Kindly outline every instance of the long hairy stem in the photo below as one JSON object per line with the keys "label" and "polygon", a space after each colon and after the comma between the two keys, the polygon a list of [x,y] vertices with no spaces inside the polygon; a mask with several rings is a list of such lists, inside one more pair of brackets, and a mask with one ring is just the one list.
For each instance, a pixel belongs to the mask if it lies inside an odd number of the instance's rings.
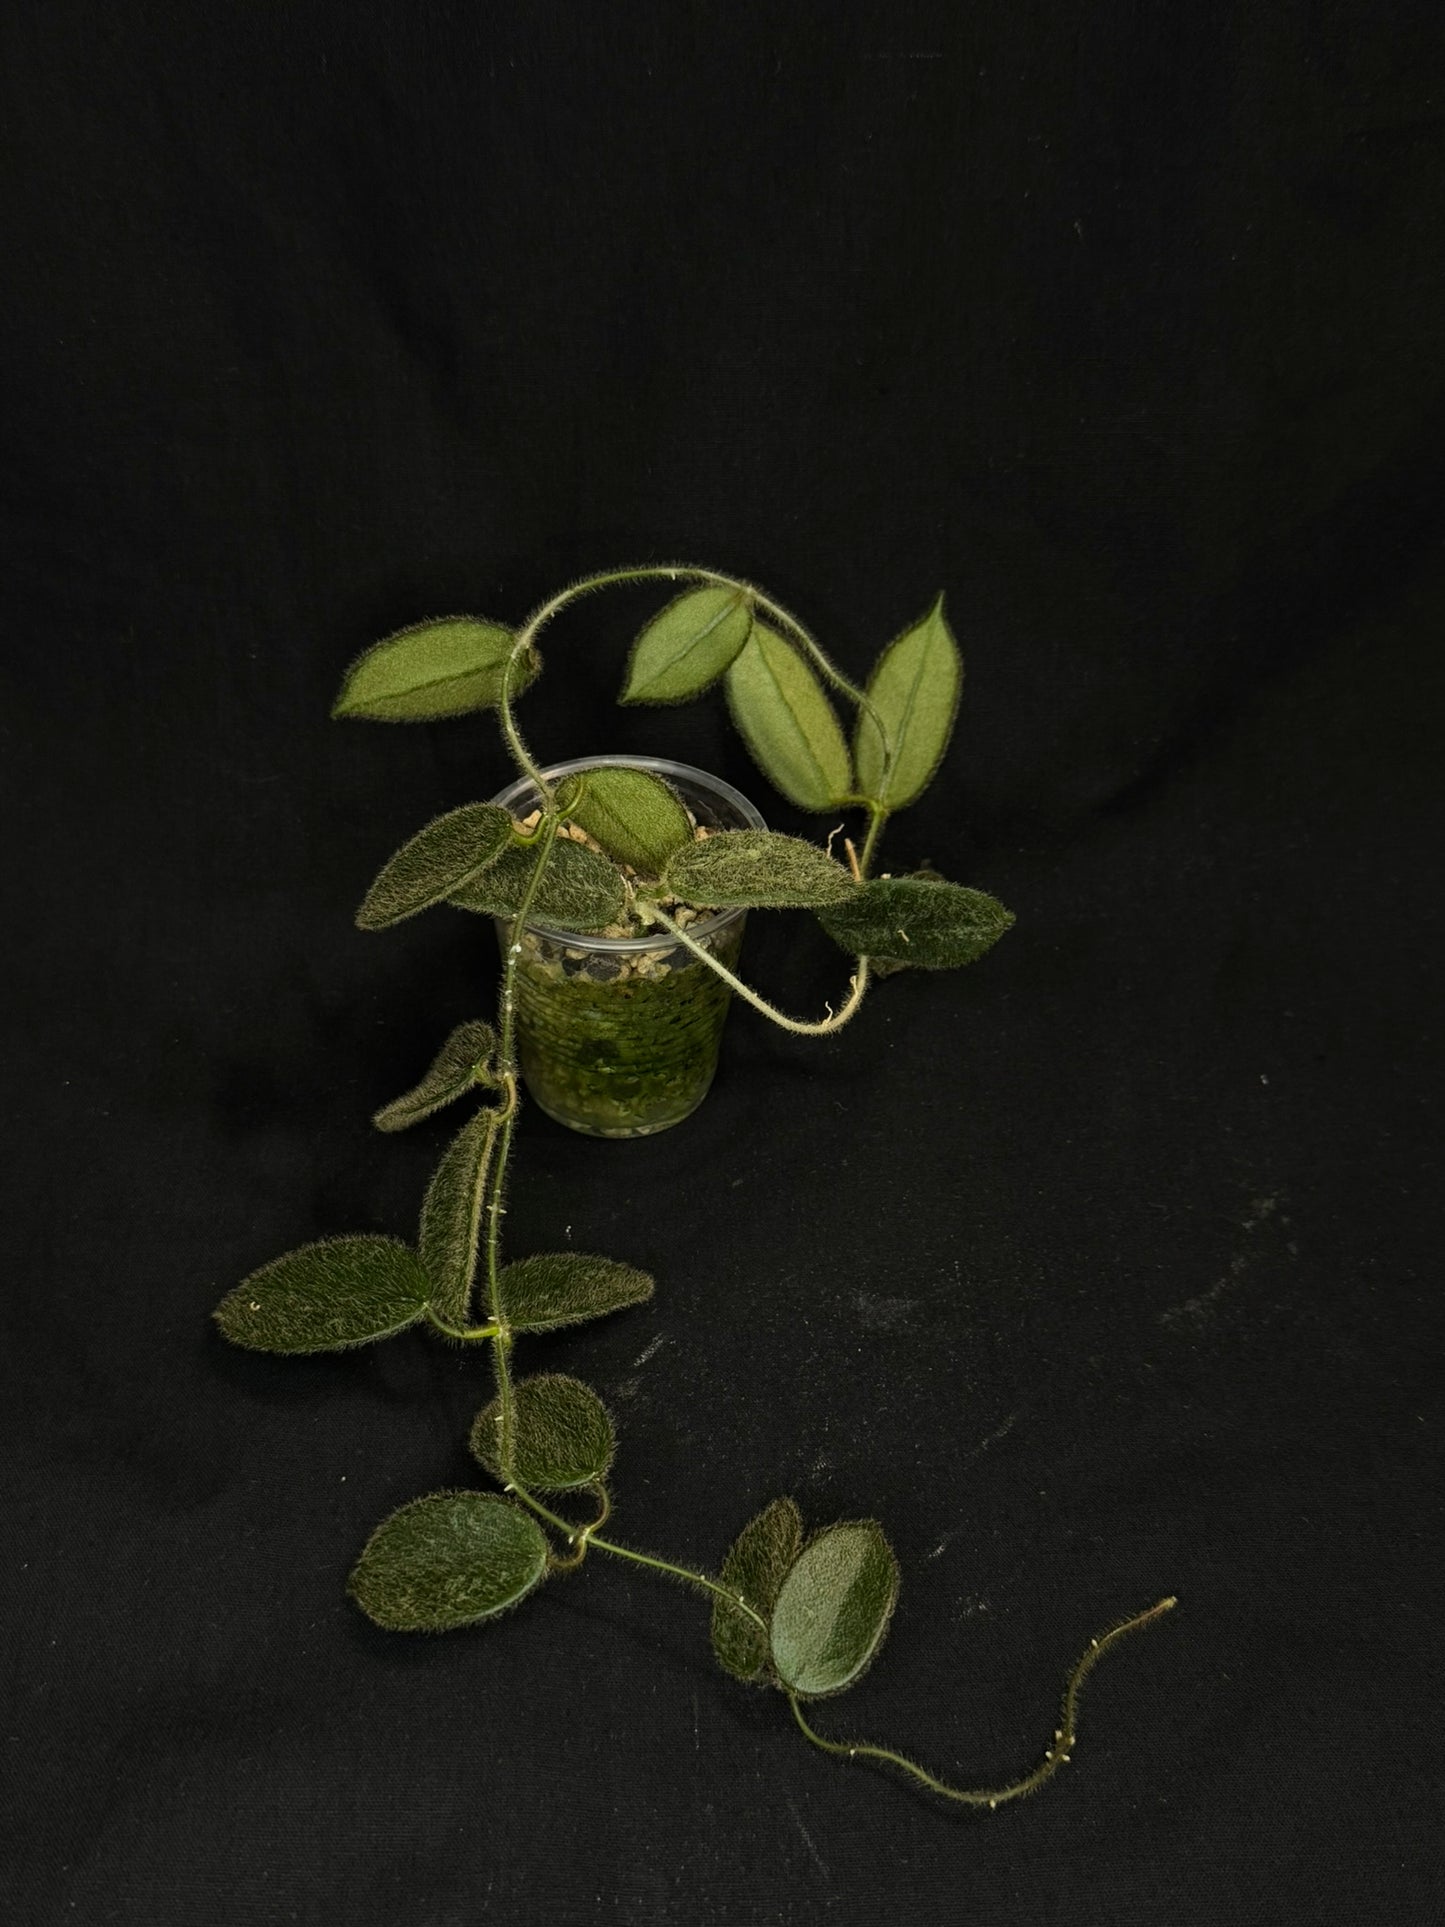
{"label": "long hairy stem", "polygon": [[491,1190],[485,1207],[486,1223],[485,1261],[487,1301],[491,1319],[499,1330],[492,1351],[499,1403],[499,1463],[506,1479],[513,1478],[515,1407],[509,1360],[511,1336],[501,1299],[500,1280],[501,1221],[505,1210],[505,1184],[516,1118],[521,1102],[515,1043],[516,979],[526,921],[538,894],[558,827],[556,815],[547,814],[541,824],[536,858],[520,903],[509,929],[502,971],[498,1064],[507,1094],[492,1160]]}
{"label": "long hairy stem", "polygon": [[688,581],[735,589],[746,595],[752,606],[773,618],[798,644],[832,686],[875,721],[883,735],[882,720],[867,694],[843,675],[802,622],[785,607],[743,578],[692,564],[672,563],[635,566],[603,572],[573,582],[540,605],[518,631],[504,678],[501,712],[504,731],[519,763],[545,793],[549,794],[522,742],[510,712],[510,686],[516,667],[528,655],[544,626],[573,601],[609,586],[653,580]]}
{"label": "long hairy stem", "polygon": [[943,1781],[896,1750],[863,1742],[829,1740],[815,1731],[806,1718],[796,1694],[788,1695],[796,1723],[805,1736],[823,1751],[843,1758],[875,1760],[905,1772],[931,1791],[959,1804],[990,1810],[1033,1793],[1049,1781],[1069,1760],[1076,1742],[1078,1702],[1085,1681],[1104,1654],[1128,1634],[1156,1622],[1178,1603],[1171,1595],[1149,1609],[1122,1622],[1092,1642],[1069,1676],[1064,1693],[1059,1726],[1039,1765],[1021,1779],[999,1788],[963,1789]]}
{"label": "long hairy stem", "polygon": [[848,997],[838,1011],[821,1020],[807,1021],[790,1018],[770,1004],[684,928],[654,904],[646,903],[639,906],[666,929],[672,936],[727,983],[732,990],[779,1027],[799,1035],[825,1035],[837,1031],[855,1014],[862,1001],[868,985],[868,960],[862,957],[851,980]]}

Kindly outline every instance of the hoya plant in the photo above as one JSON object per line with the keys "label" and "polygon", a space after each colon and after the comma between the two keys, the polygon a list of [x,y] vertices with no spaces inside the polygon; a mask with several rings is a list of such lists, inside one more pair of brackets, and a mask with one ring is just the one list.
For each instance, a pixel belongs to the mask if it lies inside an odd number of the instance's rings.
{"label": "hoya plant", "polygon": [[[322,1239],[271,1261],[230,1290],[214,1314],[227,1340],[260,1352],[303,1355],[377,1343],[414,1329],[488,1354],[493,1382],[470,1430],[470,1451],[489,1486],[436,1491],[407,1503],[375,1527],[349,1578],[352,1598],[376,1625],[404,1633],[477,1628],[596,1554],[640,1565],[710,1598],[712,1652],[733,1679],[778,1690],[802,1733],[825,1753],[892,1766],[948,1801],[990,1809],[1039,1789],[1071,1757],[1081,1685],[1107,1649],[1175,1604],[1168,1598],[1095,1638],[1067,1679],[1058,1729],[1031,1772],[994,1788],[955,1787],[893,1749],[816,1731],[810,1707],[858,1681],[883,1642],[899,1591],[899,1565],[879,1523],[865,1518],[807,1526],[791,1498],[779,1497],[745,1526],[714,1572],[699,1571],[613,1537],[608,1479],[616,1447],[616,1422],[595,1389],[568,1374],[519,1371],[518,1352],[552,1332],[650,1299],[655,1280],[624,1260],[565,1251],[504,1253],[504,1201],[523,1090],[519,1053],[519,982],[535,928],[656,938],[793,1033],[830,1034],[854,1017],[873,979],[896,970],[945,970],[976,963],[1014,922],[993,896],[926,872],[877,874],[881,834],[892,815],[916,801],[936,774],[953,729],[964,672],[941,598],[883,648],[863,689],[842,674],[799,620],[754,585],[710,569],[652,565],[597,574],[563,588],[517,628],[466,616],[426,621],[376,643],[344,675],[335,716],[407,723],[492,711],[533,806],[520,815],[494,801],[469,802],[429,823],[387,861],[360,904],[358,924],[377,931],[442,904],[501,921],[504,941],[496,1012],[455,1028],[418,1084],[375,1114],[376,1128],[397,1132],[452,1104],[471,1103],[426,1189],[415,1244],[376,1234]],[[683,704],[722,682],[731,716],[762,773],[798,808],[828,818],[861,811],[860,830],[842,849],[754,827],[705,829],[676,787],[646,768],[601,764],[554,783],[524,743],[513,706],[541,669],[538,637],[568,605],[611,584],[669,583],[674,594],[635,638],[620,697],[623,703]],[[820,1020],[802,1021],[772,1008],[702,935],[708,921],[737,908],[810,914],[852,962],[848,993]],[[851,741],[833,705],[837,695],[854,711]]]}

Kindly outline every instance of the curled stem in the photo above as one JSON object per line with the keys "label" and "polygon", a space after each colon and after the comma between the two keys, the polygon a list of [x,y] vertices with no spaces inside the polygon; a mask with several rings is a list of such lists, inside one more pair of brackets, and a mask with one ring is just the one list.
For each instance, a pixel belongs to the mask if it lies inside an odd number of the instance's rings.
{"label": "curled stem", "polygon": [[772,1006],[685,929],[653,903],[639,903],[640,909],[663,926],[686,948],[706,964],[749,1004],[783,1029],[799,1035],[825,1035],[840,1029],[855,1014],[861,1003],[868,984],[868,960],[860,957],[857,969],[851,979],[848,997],[838,1011],[815,1023],[793,1019]]}
{"label": "curled stem", "polygon": [[1021,1779],[998,1789],[963,1789],[944,1782],[907,1757],[891,1749],[861,1742],[829,1741],[809,1725],[795,1693],[788,1695],[796,1723],[805,1736],[823,1751],[850,1759],[873,1759],[899,1768],[938,1795],[960,1804],[990,1809],[1023,1797],[1043,1786],[1070,1758],[1077,1735],[1077,1709],[1082,1687],[1090,1672],[1109,1649],[1128,1634],[1154,1623],[1178,1603],[1171,1595],[1144,1612],[1119,1623],[1099,1638],[1094,1639],[1068,1678],[1062,1702],[1060,1724],[1038,1767]]}
{"label": "curled stem", "polygon": [[773,618],[800,646],[830,684],[856,706],[871,716],[883,735],[882,720],[867,694],[844,676],[797,617],[749,581],[718,571],[690,564],[674,563],[636,566],[603,572],[572,583],[538,607],[518,631],[504,677],[500,707],[504,732],[515,757],[551,804],[551,794],[525,749],[510,711],[510,685],[515,665],[519,664],[547,623],[574,600],[608,586],[662,579],[674,582],[686,580],[739,590],[746,595],[751,605]]}
{"label": "curled stem", "polygon": [[555,1571],[570,1571],[580,1566],[585,1558],[590,1536],[606,1522],[611,1512],[610,1496],[605,1486],[599,1483],[591,1487],[598,1501],[598,1511],[592,1520],[570,1532],[569,1541],[575,1549],[572,1556],[564,1558],[549,1556],[549,1567]]}

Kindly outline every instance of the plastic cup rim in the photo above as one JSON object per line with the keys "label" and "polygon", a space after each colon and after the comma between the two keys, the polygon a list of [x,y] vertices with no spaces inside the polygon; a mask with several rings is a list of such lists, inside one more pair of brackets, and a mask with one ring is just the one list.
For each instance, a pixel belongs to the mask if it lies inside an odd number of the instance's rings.
{"label": "plastic cup rim", "polygon": [[[709,772],[667,758],[621,753],[613,755],[595,754],[575,758],[543,768],[542,774],[552,784],[585,770],[602,766],[640,768],[658,775],[686,780],[734,806],[749,828],[766,829],[765,820],[752,802],[731,784]],[[612,938],[560,928],[531,920],[525,928],[540,937],[571,948],[598,952],[631,954],[677,947],[677,939],[665,930],[637,937]],[[713,937],[746,915],[746,907],[734,906],[687,926],[688,935],[698,941]],[[489,800],[515,814],[515,806],[527,793],[538,794],[530,776],[522,775]]]}

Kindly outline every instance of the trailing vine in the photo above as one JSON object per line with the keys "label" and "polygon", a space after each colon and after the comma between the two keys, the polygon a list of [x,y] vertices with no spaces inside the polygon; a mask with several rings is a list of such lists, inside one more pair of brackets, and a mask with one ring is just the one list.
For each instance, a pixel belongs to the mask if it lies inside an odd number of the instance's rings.
{"label": "trailing vine", "polygon": [[[995,898],[927,872],[874,876],[883,828],[932,781],[953,730],[963,666],[940,599],[881,652],[865,690],[844,677],[801,621],[755,585],[711,569],[658,564],[592,575],[557,592],[516,629],[464,616],[424,622],[377,643],[347,671],[334,712],[340,718],[418,722],[489,709],[537,807],[522,818],[495,802],[466,804],[429,823],[384,865],[357,912],[361,927],[380,930],[441,903],[498,919],[504,936],[496,1020],[459,1025],[418,1084],[375,1115],[378,1129],[399,1131],[468,1096],[477,1107],[449,1144],[426,1191],[416,1247],[377,1234],[324,1239],[271,1261],[228,1292],[214,1315],[228,1340],[258,1351],[298,1354],[362,1346],[419,1326],[454,1344],[487,1349],[494,1391],[470,1430],[471,1453],[499,1490],[444,1490],[410,1501],[376,1527],[350,1575],[351,1596],[377,1625],[403,1632],[473,1627],[516,1605],[549,1576],[577,1571],[594,1552],[648,1568],[710,1598],[714,1655],[734,1678],[780,1689],[803,1736],[829,1755],[888,1766],[952,1802],[990,1810],[1042,1787],[1072,1755],[1082,1683],[1111,1646],[1172,1608],[1169,1597],[1095,1638],[1068,1678],[1055,1737],[1032,1772],[998,1789],[956,1788],[891,1748],[819,1734],[803,1706],[852,1686],[877,1654],[898,1596],[898,1561],[875,1520],[835,1522],[808,1535],[794,1501],[780,1497],[746,1525],[713,1575],[607,1537],[615,1424],[598,1394],[576,1377],[514,1374],[516,1343],[650,1298],[654,1280],[628,1263],[565,1251],[503,1261],[506,1188],[524,1082],[519,1049],[519,976],[537,930],[655,937],[791,1033],[825,1035],[851,1021],[877,977],[894,970],[955,968],[978,960],[1014,922]],[[707,829],[660,774],[604,761],[557,780],[531,755],[514,706],[541,669],[538,638],[575,601],[609,587],[656,581],[678,591],[634,641],[621,701],[682,703],[722,681],[734,721],[763,772],[793,803],[810,812],[864,811],[867,827],[841,860],[811,842],[753,827]],[[707,933],[727,913],[778,907],[810,912],[853,963],[846,995],[819,1020],[788,1017],[736,974]],[[851,746],[838,723],[829,688],[857,711]]]}

